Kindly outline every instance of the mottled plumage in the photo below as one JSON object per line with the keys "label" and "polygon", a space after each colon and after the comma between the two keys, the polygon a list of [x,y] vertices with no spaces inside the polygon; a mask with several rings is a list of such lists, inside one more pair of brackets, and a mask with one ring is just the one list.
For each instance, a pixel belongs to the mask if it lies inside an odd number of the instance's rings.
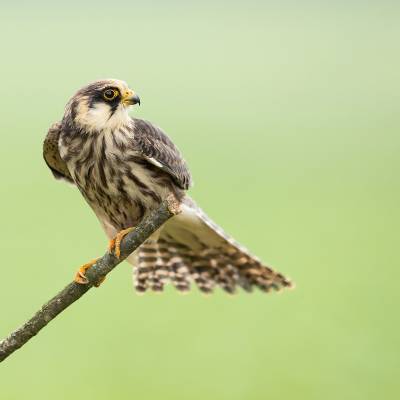
{"label": "mottled plumage", "polygon": [[147,290],[162,291],[165,283],[170,282],[180,291],[189,290],[191,283],[195,283],[202,292],[210,293],[216,285],[233,294],[238,286],[250,292],[254,286],[264,291],[275,290],[291,285],[290,281],[263,264],[221,230],[184,192],[191,186],[191,176],[184,160],[176,147],[161,129],[147,121],[128,117],[128,107],[140,101],[124,82],[116,80],[96,81],[79,90],[68,103],[62,120],[52,125],[44,142],[43,151],[45,160],[55,177],[75,184],[97,216],[109,238],[114,237],[121,230],[136,226],[142,218],[157,207],[172,192],[181,203],[183,212],[170,220],[133,254],[128,259],[135,267],[135,285],[137,290],[143,292]]}

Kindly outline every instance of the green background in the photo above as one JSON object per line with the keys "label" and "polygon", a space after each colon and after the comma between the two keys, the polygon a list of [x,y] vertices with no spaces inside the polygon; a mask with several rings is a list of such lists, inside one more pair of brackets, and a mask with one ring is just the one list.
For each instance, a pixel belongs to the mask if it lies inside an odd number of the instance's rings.
{"label": "green background", "polygon": [[100,289],[91,291],[0,366],[0,400],[41,399],[250,399],[399,399],[399,192],[400,6],[388,1],[286,2],[151,2],[139,1],[123,2],[11,2],[1,7],[0,174],[0,242],[2,258],[0,285],[0,338],[10,333],[70,280],[78,266],[105,251],[106,239],[96,219],[75,188],[55,181],[42,160],[41,145],[50,123],[60,119],[67,99],[82,85],[99,78],[112,77],[126,80],[142,98],[142,106],[133,113],[161,125],[185,154],[196,182],[191,194],[226,231],[296,282],[296,289],[276,295],[251,294],[203,296],[195,290],[184,297],[171,288],[161,295],[138,296],[132,291],[130,265],[121,264]]}

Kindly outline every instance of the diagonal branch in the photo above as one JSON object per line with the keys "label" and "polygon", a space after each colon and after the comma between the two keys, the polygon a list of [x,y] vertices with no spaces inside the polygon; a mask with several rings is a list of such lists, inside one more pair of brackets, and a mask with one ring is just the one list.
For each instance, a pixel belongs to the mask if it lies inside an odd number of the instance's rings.
{"label": "diagonal branch", "polygon": [[180,212],[179,207],[179,203],[171,196],[161,203],[160,207],[138,225],[135,230],[126,235],[121,245],[121,256],[119,259],[112,254],[107,253],[101,258],[85,274],[89,282],[86,284],[80,284],[73,282],[69,284],[53,298],[44,305],[32,318],[11,334],[0,342],[0,362],[7,358],[8,356],[21,347],[59,314],[82,296],[98,282],[116,267],[120,263],[143,243],[147,238],[164,224],[167,220]]}

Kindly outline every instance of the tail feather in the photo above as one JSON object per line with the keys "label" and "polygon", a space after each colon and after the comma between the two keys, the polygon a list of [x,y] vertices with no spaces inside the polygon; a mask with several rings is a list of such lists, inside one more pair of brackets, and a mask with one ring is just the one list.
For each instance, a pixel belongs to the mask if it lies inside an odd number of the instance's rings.
{"label": "tail feather", "polygon": [[138,256],[138,265],[136,270],[136,274],[135,287],[138,292],[145,292],[149,288],[153,289],[152,285],[153,273],[156,268],[158,260],[157,250],[158,246],[157,243],[149,240],[141,246]]}
{"label": "tail feather", "polygon": [[236,293],[238,286],[250,293],[255,287],[265,292],[292,286],[291,282],[281,274],[262,264],[260,260],[253,256],[244,248],[227,235],[200,210],[191,199],[186,197],[182,214],[175,217],[163,227],[157,240],[149,240],[140,247],[138,253],[138,264],[136,270],[136,289],[142,292],[147,290],[162,291],[166,282],[171,282],[179,291],[189,291],[192,281],[203,293],[210,293],[218,286],[228,293]]}

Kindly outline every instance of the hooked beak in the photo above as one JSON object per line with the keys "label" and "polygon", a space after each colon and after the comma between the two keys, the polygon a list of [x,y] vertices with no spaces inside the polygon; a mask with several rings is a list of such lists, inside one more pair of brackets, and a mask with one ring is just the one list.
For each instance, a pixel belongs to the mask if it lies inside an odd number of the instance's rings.
{"label": "hooked beak", "polygon": [[124,105],[128,106],[131,105],[139,104],[140,106],[140,100],[139,96],[132,91],[128,91],[123,95],[123,99],[122,100]]}

